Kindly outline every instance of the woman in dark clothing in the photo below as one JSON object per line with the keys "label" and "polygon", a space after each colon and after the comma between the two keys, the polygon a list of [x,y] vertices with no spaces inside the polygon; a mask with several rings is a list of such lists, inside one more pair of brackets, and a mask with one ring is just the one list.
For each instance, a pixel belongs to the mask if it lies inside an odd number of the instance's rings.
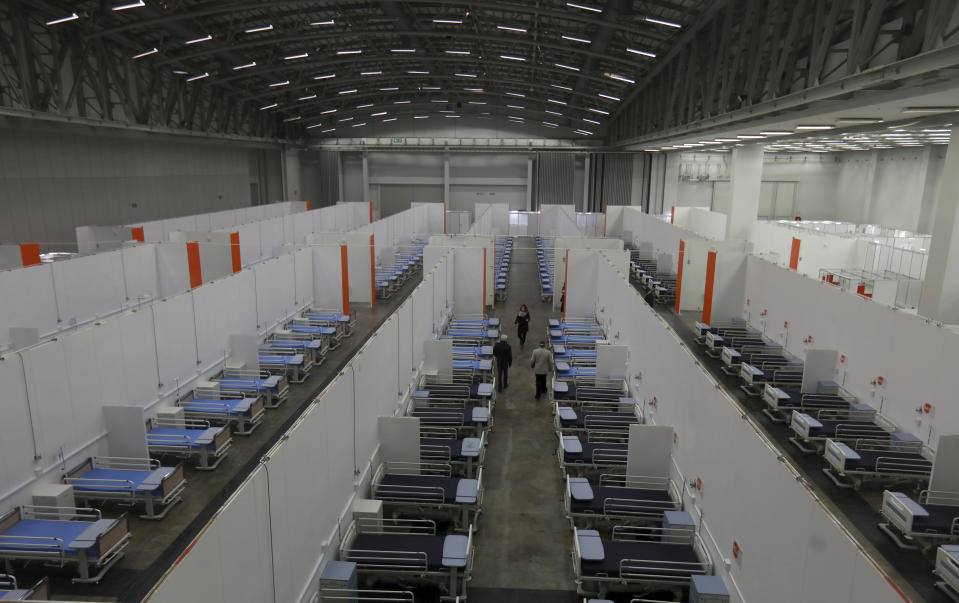
{"label": "woman in dark clothing", "polygon": [[529,329],[530,316],[528,308],[526,304],[522,304],[516,317],[514,324],[517,328],[517,333],[521,346],[525,344],[526,337]]}

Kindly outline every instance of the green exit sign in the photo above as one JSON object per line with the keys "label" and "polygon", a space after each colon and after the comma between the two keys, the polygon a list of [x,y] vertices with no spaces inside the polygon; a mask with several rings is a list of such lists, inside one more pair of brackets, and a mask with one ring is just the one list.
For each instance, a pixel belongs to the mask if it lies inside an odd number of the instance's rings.
{"label": "green exit sign", "polygon": [[404,144],[405,142],[405,138],[398,137],[394,137],[392,140],[393,144]]}

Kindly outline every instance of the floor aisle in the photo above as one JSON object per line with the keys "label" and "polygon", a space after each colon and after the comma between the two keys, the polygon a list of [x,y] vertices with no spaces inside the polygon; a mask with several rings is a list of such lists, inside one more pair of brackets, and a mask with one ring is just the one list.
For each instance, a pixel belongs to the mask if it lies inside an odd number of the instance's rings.
{"label": "floor aisle", "polygon": [[[541,302],[534,237],[516,237],[514,246],[507,302],[498,303],[492,315],[500,317],[512,348],[514,360],[507,389],[498,394],[484,472],[485,495],[469,601],[575,601],[570,563],[571,531],[563,511],[562,481],[556,454],[556,441],[548,399],[534,400],[534,378],[529,365],[530,354],[546,333],[546,324],[552,310],[548,303]],[[513,322],[519,306],[524,303],[528,305],[531,315],[530,333],[525,347],[520,347]],[[499,589],[525,589],[520,592]]]}

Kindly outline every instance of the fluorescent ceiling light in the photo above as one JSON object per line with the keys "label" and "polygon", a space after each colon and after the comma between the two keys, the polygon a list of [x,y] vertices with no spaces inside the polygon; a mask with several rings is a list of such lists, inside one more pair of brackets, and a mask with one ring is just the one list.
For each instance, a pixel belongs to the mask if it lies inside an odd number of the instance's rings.
{"label": "fluorescent ceiling light", "polygon": [[564,115],[560,112],[559,112],[551,110],[545,110],[546,113],[554,115],[560,116]]}
{"label": "fluorescent ceiling light", "polygon": [[351,116],[350,117],[342,118],[337,121],[339,122],[346,122],[351,121],[355,118]]}
{"label": "fluorescent ceiling light", "polygon": [[720,142],[716,141],[699,141],[699,144],[704,145],[712,145],[721,144]]}
{"label": "fluorescent ceiling light", "polygon": [[409,48],[397,48],[395,49],[391,49],[391,52],[396,53],[415,53],[417,49]]}
{"label": "fluorescent ceiling light", "polygon": [[649,148],[647,149],[643,149],[644,152],[660,152],[660,149]]}
{"label": "fluorescent ceiling light", "polygon": [[254,61],[247,64],[235,66],[231,69],[236,70],[242,70],[254,67],[256,66],[256,62]]}
{"label": "fluorescent ceiling light", "polygon": [[923,129],[922,132],[927,133],[932,133],[951,134],[951,130],[949,129]]}
{"label": "fluorescent ceiling light", "polygon": [[660,25],[673,28],[682,28],[681,24],[651,17],[645,17],[645,21],[649,23]]}
{"label": "fluorescent ceiling light", "polygon": [[469,101],[469,104],[476,105],[485,105],[488,104],[484,101]]}
{"label": "fluorescent ceiling light", "polygon": [[186,75],[187,73],[186,71],[178,69],[174,69],[173,71],[172,69],[172,73],[179,75]]}
{"label": "fluorescent ceiling light", "polygon": [[440,18],[434,18],[433,21],[434,23],[447,24],[461,24],[464,22],[460,19]]}
{"label": "fluorescent ceiling light", "polygon": [[439,86],[422,86],[421,85],[420,90],[439,90],[442,88]]}
{"label": "fluorescent ceiling light", "polygon": [[848,125],[865,124],[871,124],[882,123],[883,119],[879,118],[859,117],[841,117],[837,119],[837,123],[840,123]]}
{"label": "fluorescent ceiling light", "polygon": [[560,100],[548,98],[547,102],[561,105],[566,106],[568,103],[565,102]]}
{"label": "fluorescent ceiling light", "polygon": [[626,47],[626,52],[650,58],[656,58],[656,54],[652,52],[636,49],[630,47]]}
{"label": "fluorescent ceiling light", "polygon": [[279,103],[273,103],[259,108],[260,111],[266,110],[277,107]]}
{"label": "fluorescent ceiling light", "polygon": [[827,125],[799,125],[794,129],[802,131],[826,130],[833,129],[833,126]]}
{"label": "fluorescent ceiling light", "polygon": [[613,73],[605,73],[604,75],[609,78],[620,81],[630,84],[636,84],[635,80],[633,80],[627,77]]}
{"label": "fluorescent ceiling light", "polygon": [[254,33],[274,30],[272,24],[264,26],[249,29],[245,30],[245,33]]}
{"label": "fluorescent ceiling light", "polygon": [[501,59],[508,60],[517,61],[521,61],[525,62],[527,59],[524,57],[517,56],[511,55],[499,55]]}
{"label": "fluorescent ceiling light", "polygon": [[445,53],[455,55],[470,55],[471,53],[470,51],[464,50],[446,50]]}
{"label": "fluorescent ceiling light", "polygon": [[586,135],[588,136],[593,134],[592,132],[584,130],[578,129],[577,129],[573,132],[579,134]]}
{"label": "fluorescent ceiling light", "polygon": [[583,121],[594,124],[595,125],[601,125],[601,122],[597,121],[587,118],[583,118],[582,121]]}
{"label": "fluorescent ceiling light", "polygon": [[49,21],[45,22],[47,26],[55,25],[79,19],[77,13],[73,13],[69,16]]}
{"label": "fluorescent ceiling light", "polygon": [[139,0],[138,2],[121,5],[116,6],[112,7],[112,11],[121,11],[135,8],[144,7],[145,5],[144,0]]}
{"label": "fluorescent ceiling light", "polygon": [[325,115],[326,114],[336,113],[337,109],[327,109],[329,110],[322,111],[321,114]]}
{"label": "fluorescent ceiling light", "polygon": [[397,100],[399,101],[394,101],[394,104],[409,104],[412,102],[409,100]]}
{"label": "fluorescent ceiling light", "polygon": [[766,137],[762,135],[738,135],[737,138],[742,140],[746,140],[765,139]]}
{"label": "fluorescent ceiling light", "polygon": [[587,109],[588,111],[599,114],[608,116],[610,112],[595,108],[592,108],[592,107]]}
{"label": "fluorescent ceiling light", "polygon": [[959,107],[955,106],[916,106],[914,107],[906,107],[902,109],[902,113],[910,114],[911,113],[933,113],[952,112],[959,111]]}
{"label": "fluorescent ceiling light", "polygon": [[213,39],[212,35],[207,35],[204,37],[189,40],[183,43],[189,45],[205,42]]}
{"label": "fluorescent ceiling light", "polygon": [[335,53],[338,55],[350,55],[361,54],[363,50],[359,49],[352,49],[348,50],[340,50]]}
{"label": "fluorescent ceiling light", "polygon": [[417,115],[412,117],[415,119],[428,119],[429,116],[427,115]]}
{"label": "fluorescent ceiling light", "polygon": [[380,88],[379,91],[397,91],[398,89],[398,87],[383,87],[385,88]]}
{"label": "fluorescent ceiling light", "polygon": [[525,94],[521,93],[513,92],[506,92],[505,95],[521,98],[525,98]]}
{"label": "fluorescent ceiling light", "polygon": [[497,25],[497,29],[514,32],[521,33],[527,33],[527,30],[523,28],[509,26]]}
{"label": "fluorescent ceiling light", "polygon": [[522,110],[526,108],[524,106],[508,104],[507,107],[508,108],[517,109]]}
{"label": "fluorescent ceiling light", "polygon": [[313,22],[310,23],[311,26],[322,26],[333,25],[335,24],[335,20],[331,19],[329,20]]}
{"label": "fluorescent ceiling light", "polygon": [[374,107],[372,103],[367,103],[365,104],[357,105],[356,108],[359,109]]}
{"label": "fluorescent ceiling light", "polygon": [[725,143],[735,142],[739,142],[739,139],[722,138],[718,138],[717,137],[716,142]]}
{"label": "fluorescent ceiling light", "polygon": [[459,115],[451,114],[447,114],[443,116],[447,118],[458,118],[461,116]]}
{"label": "fluorescent ceiling light", "polygon": [[364,72],[360,72],[361,77],[362,76],[369,76],[382,75],[383,71],[368,71]]}
{"label": "fluorescent ceiling light", "polygon": [[297,54],[284,57],[284,60],[294,60],[298,59],[307,58],[309,57],[309,54],[306,52],[298,54]]}
{"label": "fluorescent ceiling light", "polygon": [[320,123],[318,123],[306,127],[306,129],[311,129],[319,127],[323,124]]}
{"label": "fluorescent ceiling light", "polygon": [[465,91],[476,93],[480,93],[484,92],[484,88],[464,88],[464,92]]}
{"label": "fluorescent ceiling light", "polygon": [[365,123],[367,122],[362,122],[360,123],[352,124],[351,127],[360,127],[368,125]]}
{"label": "fluorescent ceiling light", "polygon": [[598,96],[602,98],[618,102],[621,101],[621,98],[614,96],[602,93],[599,93]]}
{"label": "fluorescent ceiling light", "polygon": [[209,77],[209,73],[205,71],[205,73],[194,76],[191,77],[186,79],[187,82],[191,82],[195,81]]}
{"label": "fluorescent ceiling light", "polygon": [[158,49],[157,48],[153,48],[153,49],[143,52],[133,56],[132,59],[138,59],[154,54],[158,53]]}
{"label": "fluorescent ceiling light", "polygon": [[445,99],[431,99],[431,101],[429,102],[436,103],[448,103],[449,101]]}
{"label": "fluorescent ceiling light", "polygon": [[382,123],[385,123],[394,121],[398,118],[394,117],[390,117],[392,118],[389,118],[382,120]]}
{"label": "fluorescent ceiling light", "polygon": [[283,122],[286,123],[300,120],[302,116],[294,116],[296,117],[292,117],[284,119]]}
{"label": "fluorescent ceiling light", "polygon": [[330,129],[325,129],[320,132],[322,133],[327,133],[335,131],[335,128],[328,128]]}
{"label": "fluorescent ceiling light", "polygon": [[551,84],[551,87],[567,91],[571,91],[574,90],[570,87],[563,85],[557,84],[553,83],[555,84]]}
{"label": "fluorescent ceiling light", "polygon": [[596,13],[602,13],[603,11],[602,9],[582,4],[571,2],[566,2],[566,6],[583,10]]}
{"label": "fluorescent ceiling light", "polygon": [[299,96],[298,101],[303,101],[312,100],[317,98],[317,94],[311,94],[311,95],[300,97]]}
{"label": "fluorescent ceiling light", "polygon": [[574,36],[568,35],[561,35],[562,39],[575,42],[586,44],[591,44],[591,40]]}
{"label": "fluorescent ceiling light", "polygon": [[548,127],[552,127],[554,128],[559,127],[558,124],[557,124],[550,122],[543,121],[542,124]]}
{"label": "fluorescent ceiling light", "polygon": [[290,80],[284,80],[286,81],[270,83],[268,87],[278,87],[285,86],[290,84]]}
{"label": "fluorescent ceiling light", "polygon": [[475,74],[459,73],[455,73],[454,75],[460,77],[471,78],[475,78],[478,76]]}
{"label": "fluorescent ceiling light", "polygon": [[420,75],[428,75],[429,73],[428,71],[416,70],[408,70],[407,74]]}
{"label": "fluorescent ceiling light", "polygon": [[791,135],[794,132],[788,131],[761,131],[760,134],[767,136]]}
{"label": "fluorescent ceiling light", "polygon": [[524,122],[525,120],[524,118],[516,116],[508,116],[509,121],[520,122]]}
{"label": "fluorescent ceiling light", "polygon": [[372,112],[371,117],[375,117],[382,116],[387,114],[387,111],[383,111],[379,112],[373,113]]}
{"label": "fluorescent ceiling light", "polygon": [[338,94],[342,95],[355,93],[359,90],[355,89],[351,89],[347,90],[339,91]]}
{"label": "fluorescent ceiling light", "polygon": [[326,75],[322,75],[314,76],[313,79],[316,80],[323,80],[332,78],[336,78],[336,74],[324,74]]}
{"label": "fluorescent ceiling light", "polygon": [[555,66],[561,68],[577,72],[581,71],[580,70],[580,68],[560,63],[554,63]]}

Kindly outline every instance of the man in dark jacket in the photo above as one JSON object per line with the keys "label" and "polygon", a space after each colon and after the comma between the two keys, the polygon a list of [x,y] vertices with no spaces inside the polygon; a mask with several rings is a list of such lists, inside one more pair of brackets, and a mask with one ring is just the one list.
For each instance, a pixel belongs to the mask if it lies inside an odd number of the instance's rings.
{"label": "man in dark jacket", "polygon": [[502,389],[508,387],[508,371],[512,361],[512,357],[511,346],[507,343],[508,335],[504,334],[500,336],[500,341],[493,347],[493,355],[496,361],[497,375],[497,387],[498,391],[502,391]]}

